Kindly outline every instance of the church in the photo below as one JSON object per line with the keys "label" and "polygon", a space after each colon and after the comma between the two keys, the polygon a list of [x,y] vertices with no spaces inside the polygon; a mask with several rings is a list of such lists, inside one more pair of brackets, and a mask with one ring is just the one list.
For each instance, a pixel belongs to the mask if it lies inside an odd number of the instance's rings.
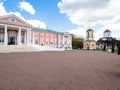
{"label": "church", "polygon": [[24,20],[23,20],[17,16],[13,14],[8,15],[0,16],[0,45],[21,45],[36,44],[42,46],[48,46],[58,48],[72,49],[72,37],[70,33],[66,32],[60,32],[49,29],[44,29],[39,27],[35,27],[29,24],[29,23]]}
{"label": "church", "polygon": [[111,50],[114,45],[115,49],[116,49],[118,44],[118,40],[117,39],[112,37],[111,35],[111,31],[107,29],[107,31],[106,29],[103,33],[103,37],[98,40],[97,43],[97,47],[98,49],[102,49],[106,48],[106,50]]}
{"label": "church", "polygon": [[94,39],[93,33],[94,31],[93,30],[89,28],[86,32],[86,40],[84,42],[83,48],[86,49],[90,50],[88,49],[92,50],[95,50],[96,48],[96,41]]}

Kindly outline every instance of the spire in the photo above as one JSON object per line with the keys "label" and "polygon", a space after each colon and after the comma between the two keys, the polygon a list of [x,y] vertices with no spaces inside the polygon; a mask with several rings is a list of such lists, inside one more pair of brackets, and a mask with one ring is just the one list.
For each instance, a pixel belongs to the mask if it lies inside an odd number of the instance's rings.
{"label": "spire", "polygon": [[88,29],[92,28],[91,27],[91,23],[89,18],[88,23]]}

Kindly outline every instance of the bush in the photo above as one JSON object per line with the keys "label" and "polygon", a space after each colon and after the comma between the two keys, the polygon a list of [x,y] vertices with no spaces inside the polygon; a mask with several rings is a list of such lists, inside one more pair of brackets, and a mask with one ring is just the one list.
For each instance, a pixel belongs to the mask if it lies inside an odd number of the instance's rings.
{"label": "bush", "polygon": [[118,55],[120,55],[120,45],[118,48]]}
{"label": "bush", "polygon": [[103,51],[106,51],[106,45],[104,45]]}

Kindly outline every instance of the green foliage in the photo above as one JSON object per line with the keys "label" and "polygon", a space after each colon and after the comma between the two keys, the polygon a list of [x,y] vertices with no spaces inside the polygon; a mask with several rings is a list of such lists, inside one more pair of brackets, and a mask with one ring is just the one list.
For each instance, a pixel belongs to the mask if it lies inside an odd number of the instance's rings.
{"label": "green foliage", "polygon": [[120,55],[120,45],[118,48],[118,55]]}
{"label": "green foliage", "polygon": [[113,44],[112,46],[112,48],[111,52],[114,53],[115,49]]}
{"label": "green foliage", "polygon": [[118,40],[118,49],[117,54],[120,55],[120,40]]}
{"label": "green foliage", "polygon": [[84,39],[80,37],[75,37],[73,34],[72,36],[72,45],[73,49],[78,49],[78,48],[82,49],[83,47],[83,43]]}

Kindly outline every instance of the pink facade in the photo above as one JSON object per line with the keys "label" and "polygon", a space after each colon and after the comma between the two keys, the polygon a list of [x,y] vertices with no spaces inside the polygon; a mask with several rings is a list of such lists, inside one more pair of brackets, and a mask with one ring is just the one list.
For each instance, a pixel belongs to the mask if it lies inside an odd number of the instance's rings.
{"label": "pink facade", "polygon": [[29,44],[36,44],[42,46],[47,46],[61,48],[68,48],[66,49],[70,48],[71,50],[72,46],[72,36],[67,32],[63,33],[48,29],[43,29],[38,27],[34,27],[20,18],[12,14],[11,15],[1,16],[0,19],[0,45],[12,45],[10,44],[14,45]]}
{"label": "pink facade", "polygon": [[61,47],[67,48],[71,48],[71,46],[72,42],[71,44],[72,38],[70,34],[66,32],[67,33],[59,33],[55,34],[57,33],[44,32],[40,31],[32,30],[31,36],[32,44],[37,44],[43,46],[49,46],[63,48]]}

